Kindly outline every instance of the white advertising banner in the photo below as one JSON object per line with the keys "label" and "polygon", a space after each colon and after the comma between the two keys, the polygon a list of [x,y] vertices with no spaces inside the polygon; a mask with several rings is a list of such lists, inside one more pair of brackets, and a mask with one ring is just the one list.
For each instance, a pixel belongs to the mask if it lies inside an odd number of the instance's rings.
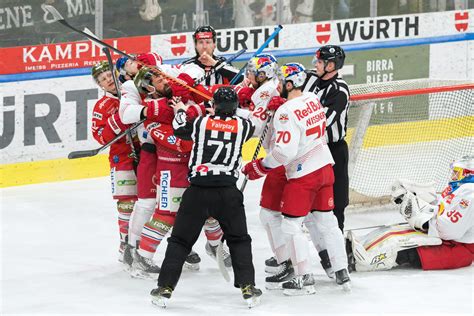
{"label": "white advertising banner", "polygon": [[95,148],[100,146],[92,137],[90,129],[91,123],[91,115],[94,104],[103,94],[89,75],[40,80],[15,82],[0,84],[0,128],[2,132],[0,139],[0,145],[2,164],[16,163],[59,158],[65,158],[70,151]]}

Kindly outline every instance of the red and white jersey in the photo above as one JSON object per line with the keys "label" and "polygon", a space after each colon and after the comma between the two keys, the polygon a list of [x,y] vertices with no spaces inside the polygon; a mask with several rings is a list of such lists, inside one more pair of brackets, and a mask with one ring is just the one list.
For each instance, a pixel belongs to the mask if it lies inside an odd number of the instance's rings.
{"label": "red and white jersey", "polygon": [[275,113],[272,124],[274,129],[273,136],[274,140],[271,145],[271,150],[263,160],[263,165],[270,168],[275,168],[281,165],[285,166],[287,178],[299,178],[323,167],[329,164],[335,164],[325,140],[326,117],[318,98],[313,93],[305,92],[300,96],[290,100],[283,104]]}
{"label": "red and white jersey", "polygon": [[[103,97],[97,101],[93,109],[92,118],[92,134],[95,140],[102,145],[104,145],[116,137],[122,130],[117,125],[112,116],[118,112],[119,108],[119,99],[111,93],[106,93]],[[127,143],[127,137],[123,137],[119,140],[110,146],[109,159],[111,163],[128,160],[133,160],[128,156],[131,152],[131,148],[129,143]]]}
{"label": "red and white jersey", "polygon": [[463,243],[474,243],[474,183],[466,183],[462,185],[452,193],[446,192],[442,195],[438,205],[438,214],[429,221],[429,230],[427,234],[438,237],[444,240],[451,240]]}

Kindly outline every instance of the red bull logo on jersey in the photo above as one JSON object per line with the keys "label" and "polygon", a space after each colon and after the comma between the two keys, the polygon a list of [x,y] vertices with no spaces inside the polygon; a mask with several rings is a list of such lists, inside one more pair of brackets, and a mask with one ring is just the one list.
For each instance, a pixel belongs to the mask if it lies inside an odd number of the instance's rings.
{"label": "red bull logo on jersey", "polygon": [[305,118],[309,115],[312,114],[321,109],[321,106],[319,102],[309,101],[310,102],[306,102],[306,106],[303,110],[299,109],[295,110],[294,113],[299,121]]}

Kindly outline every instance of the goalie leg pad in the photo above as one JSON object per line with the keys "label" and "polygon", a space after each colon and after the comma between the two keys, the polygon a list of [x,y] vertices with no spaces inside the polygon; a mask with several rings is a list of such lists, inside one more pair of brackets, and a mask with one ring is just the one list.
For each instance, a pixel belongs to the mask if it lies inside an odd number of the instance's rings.
{"label": "goalie leg pad", "polygon": [[166,234],[170,231],[174,223],[176,217],[176,213],[157,211],[149,222],[147,222],[143,228],[140,244],[138,251],[141,256],[151,259],[154,255],[157,248]]}
{"label": "goalie leg pad", "polygon": [[128,243],[133,247],[137,247],[137,243],[140,241],[140,237],[145,223],[150,220],[153,214],[155,209],[156,201],[154,198],[144,199],[138,199],[135,203],[133,212],[130,219],[129,230],[129,238]]}
{"label": "goalie leg pad", "polygon": [[290,258],[286,245],[285,237],[282,231],[282,220],[283,218],[280,212],[273,211],[265,208],[261,208],[260,215],[260,220],[264,227],[266,231],[269,242],[273,252],[275,254],[278,263],[282,263]]}
{"label": "goalie leg pad", "polygon": [[210,216],[205,222],[204,227],[204,231],[207,239],[210,245],[214,247],[218,246],[223,235],[223,232],[218,221]]}
{"label": "goalie leg pad", "polygon": [[324,241],[330,260],[332,267],[334,271],[338,271],[342,269],[347,269],[348,265],[347,256],[345,248],[345,243],[343,234],[338,225],[338,221],[332,211],[330,212],[313,211],[311,214],[316,224],[317,228],[320,233],[321,237]]}
{"label": "goalie leg pad", "polygon": [[396,259],[398,251],[423,246],[428,246],[438,245],[442,243],[441,239],[427,235],[423,233],[414,230],[410,227],[406,225],[396,225],[392,226],[379,228],[373,231],[358,241],[353,232],[349,232],[348,236],[352,241],[353,252],[356,260],[356,271],[366,271],[387,270],[397,266]]}
{"label": "goalie leg pad", "polygon": [[310,273],[309,254],[308,242],[301,228],[304,217],[292,218],[285,216],[282,221],[281,229],[285,237],[286,243],[295,272],[296,275],[304,275]]}

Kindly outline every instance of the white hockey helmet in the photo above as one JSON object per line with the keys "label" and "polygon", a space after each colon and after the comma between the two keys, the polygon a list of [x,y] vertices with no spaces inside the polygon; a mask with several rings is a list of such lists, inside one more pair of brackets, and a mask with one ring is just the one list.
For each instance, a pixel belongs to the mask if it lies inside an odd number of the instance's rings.
{"label": "white hockey helmet", "polygon": [[288,63],[286,64],[285,64],[279,68],[278,75],[279,79],[285,83],[291,81],[296,89],[302,87],[307,77],[304,66],[298,63]]}
{"label": "white hockey helmet", "polygon": [[261,72],[269,79],[273,78],[277,72],[278,66],[276,58],[270,54],[259,54],[249,60],[247,64],[247,71],[255,73],[256,78]]}

